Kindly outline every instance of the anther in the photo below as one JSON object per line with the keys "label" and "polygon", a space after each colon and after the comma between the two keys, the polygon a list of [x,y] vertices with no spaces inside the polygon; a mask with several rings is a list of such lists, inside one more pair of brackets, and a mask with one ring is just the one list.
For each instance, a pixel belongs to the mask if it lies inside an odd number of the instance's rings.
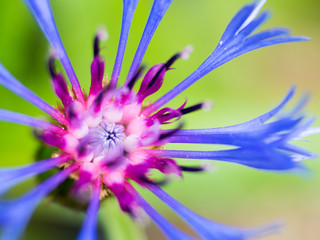
{"label": "anther", "polygon": [[102,28],[98,30],[96,35],[94,39],[94,57],[98,56],[100,51],[99,44],[100,46],[100,41],[103,40],[107,40],[108,36],[108,35],[107,31],[103,28]]}
{"label": "anther", "polygon": [[197,172],[208,171],[212,170],[213,167],[211,163],[206,163],[201,166],[186,166],[180,165],[178,166],[181,171],[192,172]]}
{"label": "anther", "polygon": [[162,71],[167,71],[172,65],[180,56],[180,53],[175,54],[173,57],[172,57],[160,68],[156,74],[152,79],[149,84],[148,83],[147,89],[151,88],[153,85],[158,79]]}
{"label": "anther", "polygon": [[205,170],[205,168],[201,166],[197,167],[199,166],[195,167],[187,166],[179,166],[179,167],[181,171],[194,172],[201,172]]}
{"label": "anther", "polygon": [[130,81],[129,81],[128,85],[127,85],[130,90],[131,90],[136,82],[141,76],[143,71],[144,71],[145,67],[146,66],[140,66],[136,73]]}
{"label": "anther", "polygon": [[50,74],[52,77],[56,76],[57,72],[56,74],[55,59],[56,59],[54,55],[52,54],[51,54],[48,61],[48,67]]}
{"label": "anther", "polygon": [[94,57],[98,56],[99,54],[100,48],[99,47],[99,43],[100,41],[98,36],[95,36],[94,41]]}
{"label": "anther", "polygon": [[171,136],[178,132],[178,131],[182,129],[183,125],[183,123],[179,123],[181,124],[175,129],[166,131],[167,132],[163,133],[159,136],[159,140],[162,140]]}
{"label": "anther", "polygon": [[168,179],[167,178],[160,180],[155,180],[151,179],[144,175],[143,176],[139,176],[138,179],[139,180],[145,183],[145,184],[149,184],[153,185],[162,186],[168,183]]}
{"label": "anther", "polygon": [[181,114],[184,115],[198,110],[203,109],[205,111],[206,111],[210,110],[212,105],[210,101],[205,101],[205,102],[194,105],[180,110]]}
{"label": "anther", "polygon": [[189,56],[193,49],[192,45],[188,45],[184,50],[179,53],[176,54],[169,59],[159,70],[150,82],[147,87],[147,89],[153,86],[154,83],[156,82],[160,75],[163,70],[167,71],[173,64],[178,58],[183,58],[181,59],[186,60]]}
{"label": "anther", "polygon": [[94,111],[96,112],[100,111],[101,106],[106,93],[109,91],[109,86],[111,85],[108,85],[108,86],[102,89],[98,94],[94,101]]}

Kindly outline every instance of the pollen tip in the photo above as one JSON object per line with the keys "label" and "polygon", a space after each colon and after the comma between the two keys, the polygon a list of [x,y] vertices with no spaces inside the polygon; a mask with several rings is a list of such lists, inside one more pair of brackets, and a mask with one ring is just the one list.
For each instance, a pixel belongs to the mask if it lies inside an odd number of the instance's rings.
{"label": "pollen tip", "polygon": [[109,38],[109,36],[108,31],[107,31],[105,26],[102,26],[97,29],[97,33],[96,35],[99,39],[99,40],[103,41],[107,41]]}
{"label": "pollen tip", "polygon": [[136,225],[137,223],[138,227],[144,228],[148,226],[150,222],[150,220],[147,216],[147,215],[141,208],[135,207],[134,207],[132,211],[133,214],[132,215],[133,218],[132,218]]}
{"label": "pollen tip", "polygon": [[56,50],[52,48],[49,48],[49,58],[57,59],[58,57]]}
{"label": "pollen tip", "polygon": [[202,107],[201,107],[203,111],[207,112],[211,110],[212,108],[213,104],[210,100],[206,100],[208,101],[204,101],[202,104]]}
{"label": "pollen tip", "polygon": [[181,59],[186,60],[188,60],[190,56],[191,52],[192,54],[193,49],[194,49],[192,45],[187,45],[185,48],[180,54]]}
{"label": "pollen tip", "polygon": [[216,166],[210,162],[207,162],[202,165],[203,171],[207,171],[206,172],[210,171],[211,172],[216,170]]}

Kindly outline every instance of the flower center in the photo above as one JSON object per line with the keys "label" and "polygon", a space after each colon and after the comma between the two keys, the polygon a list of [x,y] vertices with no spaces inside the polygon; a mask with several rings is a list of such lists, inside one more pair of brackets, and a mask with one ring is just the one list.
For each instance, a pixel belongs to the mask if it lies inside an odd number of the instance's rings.
{"label": "flower center", "polygon": [[101,131],[101,135],[104,137],[105,143],[108,147],[108,148],[113,147],[117,144],[121,144],[123,139],[124,139],[125,135],[124,131],[124,127],[122,125],[118,125],[114,123],[109,123],[105,120],[102,120],[102,122],[99,126],[99,131]]}
{"label": "flower center", "polygon": [[126,136],[124,132],[125,128],[121,125],[113,123],[109,123],[108,121],[103,119],[100,124],[96,127],[91,129],[88,135],[88,143],[89,147],[93,150],[93,158],[96,160],[114,160],[114,158],[118,157],[123,154],[123,141]]}

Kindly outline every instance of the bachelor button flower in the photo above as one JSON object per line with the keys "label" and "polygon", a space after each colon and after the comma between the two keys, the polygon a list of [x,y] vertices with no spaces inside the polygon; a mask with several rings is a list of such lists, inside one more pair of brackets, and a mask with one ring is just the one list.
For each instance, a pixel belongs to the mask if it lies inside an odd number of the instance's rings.
{"label": "bachelor button flower", "polygon": [[[94,56],[91,68],[91,85],[88,95],[82,90],[60,39],[48,0],[24,0],[63,65],[72,86],[70,90],[63,75],[55,70],[55,56],[51,55],[49,63],[54,89],[61,102],[56,108],[49,105],[15,79],[4,67],[0,64],[0,84],[39,108],[52,117],[52,121],[41,120],[25,115],[5,110],[0,110],[0,120],[30,126],[37,129],[36,136],[45,144],[52,147],[52,157],[30,165],[11,168],[1,168],[0,173],[0,194],[4,193],[22,181],[53,169],[57,170],[46,178],[34,189],[17,199],[0,201],[0,212],[1,240],[18,239],[37,205],[42,199],[60,185],[68,181],[73,183],[69,190],[69,197],[87,206],[87,215],[78,239],[96,239],[96,225],[100,201],[111,196],[116,197],[122,210],[137,218],[139,209],[144,210],[162,230],[168,239],[194,239],[173,226],[146,202],[131,185],[132,180],[152,192],[174,210],[203,239],[246,239],[263,235],[278,229],[274,225],[251,230],[243,230],[219,224],[199,216],[183,206],[161,189],[160,185],[168,181],[167,177],[162,180],[153,179],[149,170],[158,170],[166,176],[172,174],[181,176],[184,171],[203,171],[204,167],[181,166],[173,159],[178,158],[206,159],[232,162],[263,170],[287,171],[302,168],[299,160],[311,157],[313,154],[290,143],[293,139],[298,138],[311,124],[314,120],[305,117],[301,111],[307,99],[303,98],[293,110],[286,113],[278,114],[295,93],[293,88],[281,103],[270,111],[252,120],[238,125],[220,128],[182,130],[182,124],[169,130],[161,130],[161,126],[179,121],[184,115],[208,107],[206,102],[190,106],[184,103],[177,109],[163,106],[209,72],[236,57],[256,49],[282,43],[308,40],[306,38],[290,36],[287,29],[275,28],[252,34],[269,18],[269,11],[258,14],[265,1],[260,1],[244,6],[230,22],[213,53],[187,78],[155,102],[147,104],[144,100],[160,88],[167,72],[176,60],[187,58],[191,50],[190,47],[176,54],[166,62],[155,65],[147,71],[137,92],[132,89],[136,82],[142,75],[144,69],[141,63],[149,42],[172,0],[155,0],[148,20],[130,69],[123,85],[117,88],[117,85],[131,22],[138,0],[123,0],[123,13],[122,28],[116,60],[111,78],[107,79],[104,72],[104,62],[99,54],[99,44],[103,33],[98,33],[94,41]],[[206,144],[222,144],[231,146],[228,150],[208,151],[164,150],[167,143]]]}

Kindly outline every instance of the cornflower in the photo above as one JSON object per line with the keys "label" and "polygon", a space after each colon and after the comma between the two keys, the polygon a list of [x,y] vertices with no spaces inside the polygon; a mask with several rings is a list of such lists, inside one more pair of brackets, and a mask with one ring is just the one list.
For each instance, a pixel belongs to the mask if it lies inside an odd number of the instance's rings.
{"label": "cornflower", "polygon": [[[122,210],[135,218],[139,217],[139,212],[142,208],[161,229],[168,239],[194,239],[171,224],[150,205],[132,186],[132,181],[149,190],[175,211],[202,239],[229,240],[254,238],[276,231],[277,225],[270,225],[253,229],[239,229],[211,221],[196,214],[181,204],[161,189],[161,185],[167,183],[171,174],[182,177],[183,172],[200,172],[205,170],[205,166],[188,166],[180,165],[173,159],[204,159],[231,162],[263,170],[288,171],[304,168],[298,160],[312,157],[313,153],[291,144],[291,140],[297,138],[308,129],[314,120],[300,113],[307,101],[307,97],[303,97],[292,111],[279,114],[294,94],[295,88],[292,88],[282,102],[272,110],[254,119],[237,125],[219,128],[201,129],[184,129],[182,124],[162,131],[162,125],[176,123],[186,114],[209,107],[206,102],[189,106],[185,102],[177,109],[163,106],[209,72],[227,62],[243,54],[256,49],[277,44],[307,40],[307,38],[290,36],[289,31],[283,28],[274,28],[254,33],[269,17],[269,12],[258,13],[267,0],[262,0],[246,5],[236,14],[227,27],[214,51],[210,55],[192,74],[171,90],[153,103],[144,100],[159,90],[163,83],[166,73],[178,59],[187,59],[191,51],[190,46],[172,57],[166,62],[155,65],[143,75],[144,68],[141,63],[148,46],[157,27],[173,0],[155,0],[138,47],[128,74],[122,86],[117,87],[129,31],[138,0],[123,0],[123,17],[119,45],[111,78],[107,79],[104,72],[105,65],[100,53],[100,42],[104,35],[99,31],[94,40],[94,56],[91,66],[91,85],[88,93],[82,90],[59,36],[48,0],[24,0],[39,26],[55,51],[49,58],[49,68],[55,92],[61,102],[56,108],[51,106],[19,82],[0,63],[0,84],[48,114],[52,119],[47,121],[6,110],[0,109],[0,120],[29,126],[36,129],[36,136],[43,143],[51,147],[53,152],[51,157],[26,166],[0,168],[0,196],[15,186],[28,178],[56,169],[55,173],[40,182],[38,186],[19,198],[11,200],[0,199],[0,213],[1,239],[9,240],[19,239],[33,211],[42,200],[56,188],[67,181],[72,183],[68,190],[71,197],[80,204],[87,205],[87,215],[77,240],[97,239],[96,226],[100,201],[112,196],[116,197]],[[227,150],[202,151],[166,150],[165,145],[169,143],[200,144],[221,144],[230,146]],[[67,84],[64,75],[55,69],[55,57],[59,58],[71,83],[71,89]],[[151,170],[157,170],[165,175],[163,180],[152,177]],[[139,91],[133,90],[135,83],[143,76]]]}

